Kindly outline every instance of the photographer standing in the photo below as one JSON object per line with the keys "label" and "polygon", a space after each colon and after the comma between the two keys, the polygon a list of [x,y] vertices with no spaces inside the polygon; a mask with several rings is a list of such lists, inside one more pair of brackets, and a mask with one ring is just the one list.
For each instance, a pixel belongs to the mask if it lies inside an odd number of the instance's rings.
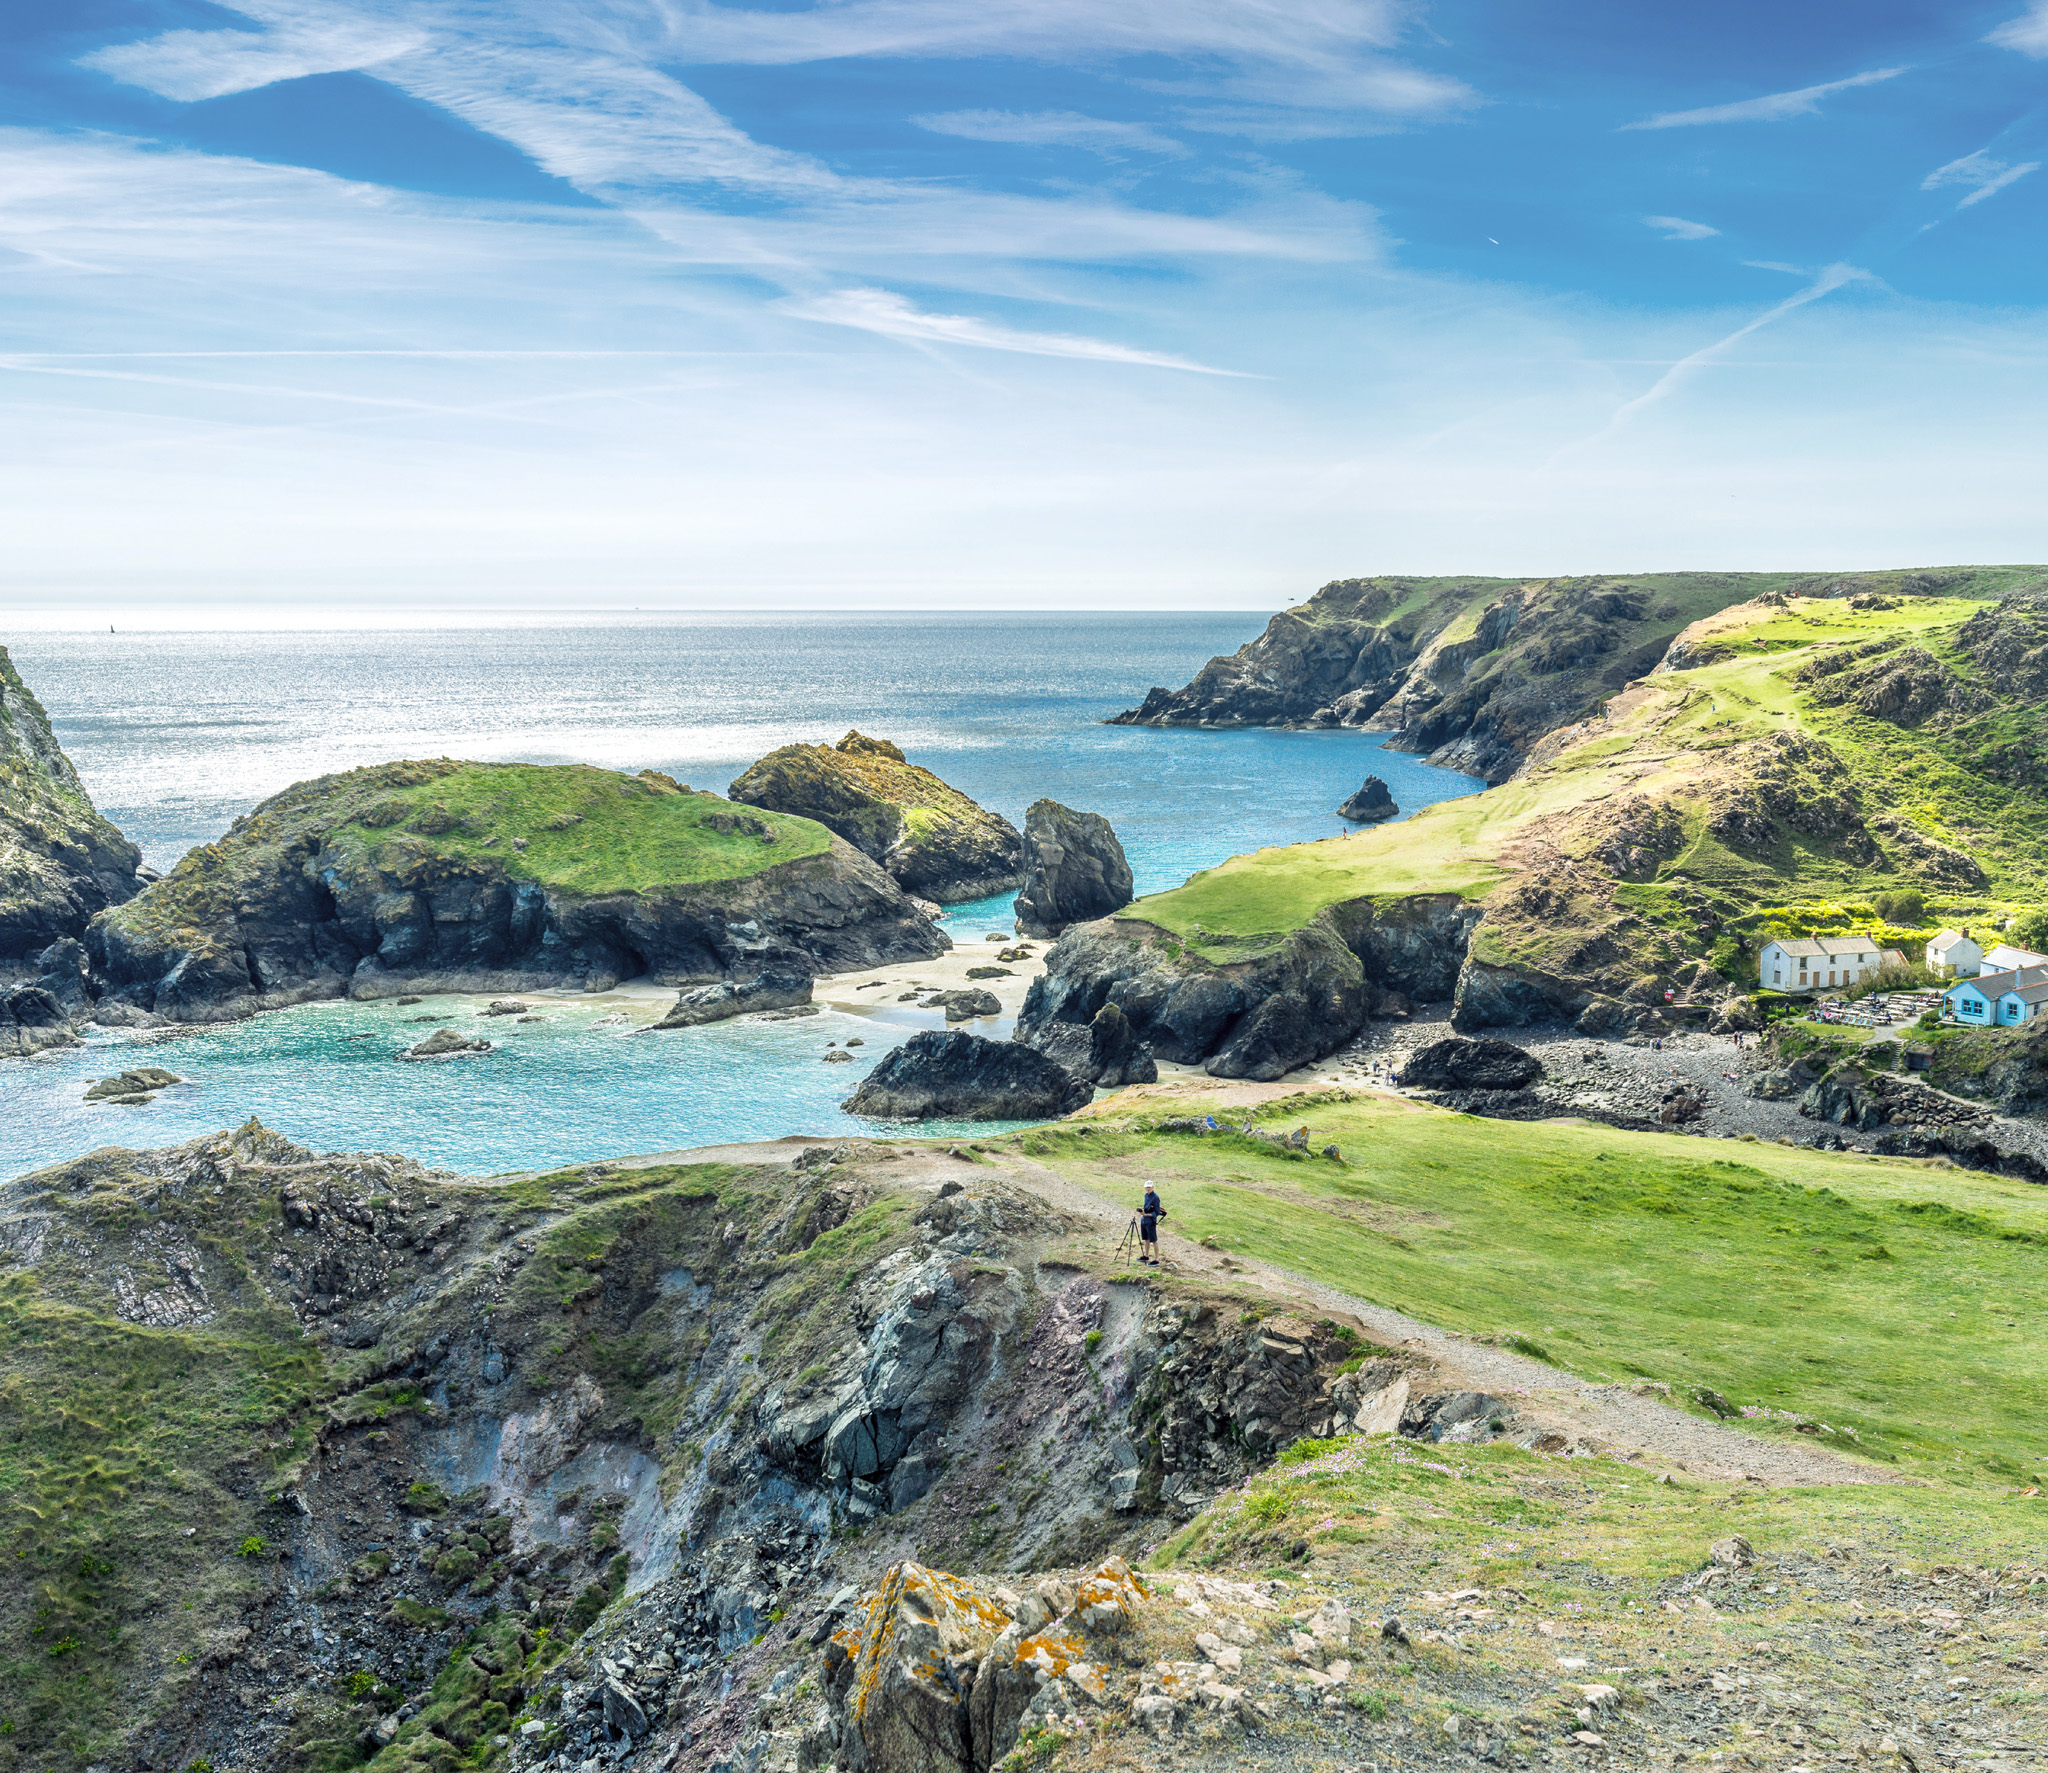
{"label": "photographer standing", "polygon": [[1154,1186],[1148,1183],[1139,1213],[1139,1224],[1141,1247],[1139,1262],[1159,1266],[1157,1235],[1158,1221],[1167,1215]]}

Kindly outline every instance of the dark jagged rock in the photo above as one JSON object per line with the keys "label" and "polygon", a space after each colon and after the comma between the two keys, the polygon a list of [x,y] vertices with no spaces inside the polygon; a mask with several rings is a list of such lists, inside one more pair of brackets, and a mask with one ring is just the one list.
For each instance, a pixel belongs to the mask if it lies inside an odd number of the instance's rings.
{"label": "dark jagged rock", "polygon": [[1401,810],[1394,800],[1386,783],[1376,775],[1368,775],[1360,789],[1338,808],[1339,817],[1357,823],[1376,823],[1397,816]]}
{"label": "dark jagged rock", "polygon": [[1521,1090],[1541,1078],[1545,1072],[1542,1063],[1522,1048],[1498,1039],[1452,1036],[1428,1044],[1413,1053],[1405,1063],[1400,1077],[1405,1087],[1448,1090],[1476,1089]]}
{"label": "dark jagged rock", "polygon": [[34,983],[51,995],[65,1015],[75,1021],[85,1019],[92,1007],[89,985],[89,959],[82,943],[75,938],[65,937],[53,943],[35,958],[37,976]]}
{"label": "dark jagged rock", "polygon": [[783,969],[765,971],[751,979],[721,982],[682,990],[670,1011],[648,1031],[667,1030],[701,1025],[759,1011],[787,1008],[812,1001],[813,979],[807,971]]}
{"label": "dark jagged rock", "polygon": [[1158,1068],[1151,1048],[1141,1041],[1118,1005],[1104,1002],[1089,1022],[1050,1021],[1016,1037],[1052,1058],[1068,1070],[1105,1088],[1158,1081]]}
{"label": "dark jagged rock", "polygon": [[633,778],[582,766],[477,765],[438,760],[378,766],[297,785],[243,817],[220,842],[199,847],[142,896],[95,919],[86,941],[96,978],[115,999],[168,1020],[213,1021],[314,998],[442,991],[603,990],[636,975],[678,986],[869,966],[942,954],[951,944],[881,868],[814,822],[744,811],[649,772]]}
{"label": "dark jagged rock", "polygon": [[924,1031],[885,1057],[843,1106],[851,1114],[877,1119],[1039,1120],[1061,1117],[1089,1103],[1092,1086],[1033,1048],[1018,1042],[997,1042],[961,1032]]}
{"label": "dark jagged rock", "polygon": [[1369,899],[1332,906],[1304,926],[1241,960],[1207,960],[1164,929],[1133,919],[1109,919],[1074,927],[1047,953],[1045,973],[1031,984],[1019,1019],[1018,1038],[1072,1063],[1078,1050],[1076,1031],[1086,1031],[1104,1006],[1115,1006],[1149,1054],[1175,1063],[1203,1065],[1212,1075],[1269,1080],[1320,1058],[1346,1043],[1370,1016],[1392,1001],[1442,1001],[1452,993],[1480,907],[1455,894],[1427,894],[1392,900]]}
{"label": "dark jagged rock", "polygon": [[0,1056],[25,1056],[44,1050],[81,1044],[73,1031],[61,1005],[50,992],[37,985],[24,985],[0,993]]}
{"label": "dark jagged rock", "polygon": [[909,891],[942,904],[988,896],[1017,886],[1022,878],[1022,839],[1014,826],[906,758],[895,744],[851,731],[836,745],[791,745],[768,754],[729,786],[732,800],[818,821],[880,865]]}
{"label": "dark jagged rock", "polygon": [[98,814],[70,762],[56,742],[44,709],[20,678],[4,647],[0,647],[0,959],[37,955],[58,939],[82,937],[93,914],[131,898],[138,889],[139,850]]}
{"label": "dark jagged rock", "polygon": [[1040,799],[1028,810],[1023,845],[1024,883],[1016,902],[1016,918],[1026,934],[1042,937],[1056,935],[1071,925],[1108,916],[1132,902],[1133,875],[1110,822],[1099,815],[1075,811],[1049,799]]}

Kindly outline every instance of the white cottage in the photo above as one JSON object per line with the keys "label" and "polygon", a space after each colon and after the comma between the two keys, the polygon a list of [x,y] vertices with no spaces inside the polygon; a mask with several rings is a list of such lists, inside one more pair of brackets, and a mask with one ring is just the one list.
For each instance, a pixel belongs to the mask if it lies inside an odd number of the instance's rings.
{"label": "white cottage", "polygon": [[1987,972],[1949,988],[1943,999],[1953,1020],[1973,1026],[2012,1026],[2031,1019],[2048,999],[2048,965],[1992,973]]}
{"label": "white cottage", "polygon": [[2001,941],[1983,955],[1982,971],[1996,972],[2036,967],[2048,967],[2048,955],[2018,947]]}
{"label": "white cottage", "polygon": [[1885,962],[1886,954],[1874,938],[1867,936],[1774,939],[1763,944],[1757,959],[1760,986],[1782,992],[1799,992],[1847,987],[1874,975]]}
{"label": "white cottage", "polygon": [[1981,946],[1966,935],[1950,929],[1943,929],[1927,943],[1925,953],[1926,966],[1938,975],[1960,978],[1973,977],[1982,967],[1985,957]]}

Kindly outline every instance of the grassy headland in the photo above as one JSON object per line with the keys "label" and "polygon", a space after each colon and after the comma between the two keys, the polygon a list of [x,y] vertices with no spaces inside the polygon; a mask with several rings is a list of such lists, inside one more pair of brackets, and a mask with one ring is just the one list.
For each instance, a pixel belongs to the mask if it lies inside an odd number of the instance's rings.
{"label": "grassy headland", "polygon": [[1741,1424],[1752,1432],[1810,1439],[1935,1481],[2013,1487],[2048,1469],[2048,1430],[2033,1403],[2048,1347],[2048,1195],[2036,1186],[1917,1161],[1628,1132],[1591,1124],[1493,1122],[1381,1097],[1332,1093],[1276,1103],[1256,1117],[1265,1128],[1308,1123],[1316,1146],[1337,1143],[1345,1162],[1283,1151],[1260,1139],[1156,1133],[1142,1121],[1048,1128],[1020,1136],[1021,1150],[1121,1202],[1143,1178],[1158,1181],[1178,1234],[1270,1262],[1465,1335],[1496,1338],[1585,1377],[1662,1380],[1690,1408],[1704,1386],[1757,1413]]}

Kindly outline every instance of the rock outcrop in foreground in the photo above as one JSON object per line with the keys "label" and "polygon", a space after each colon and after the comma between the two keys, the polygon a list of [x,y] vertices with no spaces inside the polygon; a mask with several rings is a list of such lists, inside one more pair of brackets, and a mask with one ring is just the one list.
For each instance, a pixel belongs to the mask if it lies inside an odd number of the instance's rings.
{"label": "rock outcrop in foreground", "polygon": [[1038,1050],[1015,1041],[999,1042],[963,1032],[920,1032],[881,1060],[843,1106],[848,1113],[874,1119],[1043,1120],[1065,1116],[1093,1099],[1093,1086]]}
{"label": "rock outcrop in foreground", "polygon": [[512,991],[564,987],[601,990],[638,975],[677,985],[719,985],[935,956],[951,944],[884,871],[821,826],[694,793],[651,771],[632,778],[585,766],[482,765],[439,760],[382,765],[296,785],[242,817],[223,839],[195,850],[141,897],[95,919],[87,939],[97,985],[118,1001],[166,1019],[208,1022],[316,997],[385,996],[420,990]]}
{"label": "rock outcrop in foreground", "polygon": [[1024,883],[1016,902],[1016,919],[1026,935],[1052,937],[1071,925],[1108,916],[1132,902],[1133,874],[1110,822],[1100,815],[1076,811],[1042,798],[1028,810],[1024,838]]}
{"label": "rock outcrop in foreground", "polygon": [[881,866],[908,891],[943,904],[985,897],[1017,887],[1021,878],[1022,838],[1008,821],[982,807],[926,769],[909,763],[896,744],[851,731],[836,745],[789,745],[767,755],[729,786],[731,800],[818,821]]}
{"label": "rock outcrop in foreground", "polygon": [[139,850],[95,810],[74,768],[54,739],[46,712],[21,679],[4,647],[0,647],[0,960],[36,956],[61,939],[82,937],[93,914],[131,898],[139,889]]}

